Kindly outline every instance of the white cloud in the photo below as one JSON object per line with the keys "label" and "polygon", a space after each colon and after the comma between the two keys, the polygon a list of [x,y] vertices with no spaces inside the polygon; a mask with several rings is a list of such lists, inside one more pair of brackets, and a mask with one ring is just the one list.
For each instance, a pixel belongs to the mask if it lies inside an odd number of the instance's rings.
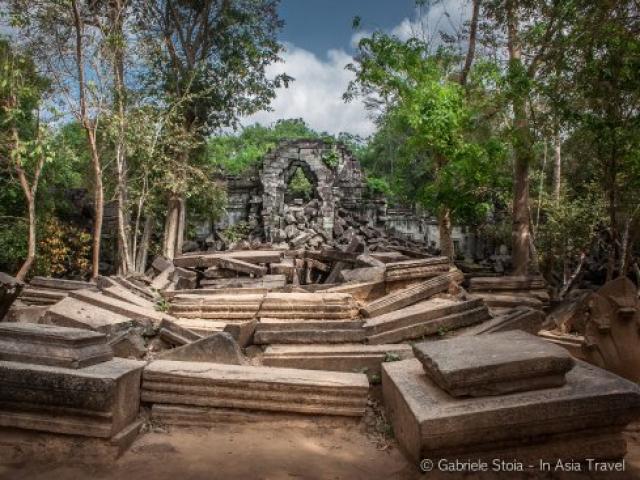
{"label": "white cloud", "polygon": [[343,50],[329,50],[325,59],[319,58],[311,52],[288,44],[287,50],[283,56],[284,63],[270,65],[268,74],[273,75],[284,72],[296,79],[286,88],[280,89],[271,105],[273,111],[257,113],[244,119],[242,123],[248,125],[256,122],[267,125],[284,118],[303,118],[313,129],[334,134],[345,132],[366,136],[374,132],[374,125],[361,101],[357,100],[347,104],[341,98],[354,74],[344,69],[346,65],[352,61],[352,57]]}
{"label": "white cloud", "polygon": [[[306,50],[289,44],[283,56],[284,62],[272,65],[268,69],[269,76],[285,72],[295,79],[287,89],[280,89],[271,105],[272,111],[257,113],[242,120],[242,125],[257,123],[268,125],[279,119],[292,118],[303,118],[313,129],[334,134],[345,132],[366,136],[374,132],[375,127],[362,101],[357,99],[347,104],[342,99],[342,95],[353,76],[352,72],[345,70],[345,66],[352,61],[352,57],[343,50],[329,50],[323,59]],[[430,42],[434,47],[441,43],[440,31],[454,36],[462,31],[464,23],[469,19],[471,11],[470,0],[441,0],[430,5],[428,9],[418,10],[414,19],[406,18],[387,32],[404,40],[416,36]],[[363,30],[352,35],[351,47],[356,47],[360,39],[371,34],[371,31]],[[459,48],[463,49],[467,46],[462,44]]]}
{"label": "white cloud", "polygon": [[[461,34],[465,23],[470,19],[471,11],[471,2],[466,0],[443,0],[432,2],[428,7],[417,8],[414,18],[405,18],[397,25],[386,32],[405,41],[411,38],[418,38],[428,42],[434,49],[442,43],[441,32],[455,37]],[[351,46],[355,48],[361,38],[372,35],[371,31],[364,30],[355,33],[351,39]],[[467,46],[463,44],[459,46],[463,49]]]}

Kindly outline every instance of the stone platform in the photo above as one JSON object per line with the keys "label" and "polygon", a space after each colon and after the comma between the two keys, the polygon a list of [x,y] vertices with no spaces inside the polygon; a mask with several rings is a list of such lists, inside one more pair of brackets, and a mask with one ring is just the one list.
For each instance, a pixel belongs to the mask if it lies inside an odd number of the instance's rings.
{"label": "stone platform", "polygon": [[451,396],[430,379],[417,359],[382,364],[382,377],[384,401],[395,435],[404,451],[415,461],[424,458],[492,459],[496,458],[538,461],[544,458],[555,462],[559,458],[578,461],[588,458],[603,459],[618,459],[625,455],[625,445],[621,433],[625,426],[640,416],[640,387],[610,373],[580,362],[566,375],[566,384],[562,387],[541,389],[490,397],[472,398],[457,398]]}
{"label": "stone platform", "polygon": [[529,334],[519,331],[511,331],[476,337],[462,337],[434,342],[426,342],[414,345],[413,349],[416,357],[422,364],[427,376],[441,388],[454,396],[475,396],[500,395],[513,392],[561,386],[565,384],[565,375],[573,366],[573,361],[570,355],[561,347],[540,341]]}
{"label": "stone platform", "polygon": [[365,373],[369,376],[380,375],[380,367],[383,362],[412,358],[413,354],[410,346],[402,344],[378,345],[346,344],[325,345],[318,344],[314,345],[271,345],[266,349],[262,358],[262,363],[267,366],[304,369],[355,372]]}
{"label": "stone platform", "polygon": [[366,376],[362,374],[248,366],[226,365],[221,364],[157,360],[150,363],[144,370],[142,388],[142,401],[155,405],[174,405],[274,412],[351,416],[363,416],[367,401],[368,383]]}

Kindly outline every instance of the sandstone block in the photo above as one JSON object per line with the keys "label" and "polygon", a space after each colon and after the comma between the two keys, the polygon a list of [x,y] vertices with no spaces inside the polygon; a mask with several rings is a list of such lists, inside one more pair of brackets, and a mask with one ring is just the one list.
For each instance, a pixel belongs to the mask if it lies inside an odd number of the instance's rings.
{"label": "sandstone block", "polygon": [[422,364],[428,376],[441,388],[454,396],[472,396],[501,395],[513,392],[556,387],[565,384],[565,375],[573,366],[573,358],[563,349],[522,331],[510,331],[485,335],[478,337],[461,337],[433,342],[425,342],[414,345],[414,354]]}
{"label": "sandstone block", "polygon": [[99,333],[80,329],[29,323],[0,323],[0,360],[61,367],[75,369],[84,367],[111,360],[113,353],[107,343],[106,335]]}
{"label": "sandstone block", "polygon": [[245,361],[239,346],[230,334],[225,332],[218,332],[197,340],[182,346],[160,353],[156,358],[164,360],[168,360],[192,362],[205,362],[238,365],[243,365]]}

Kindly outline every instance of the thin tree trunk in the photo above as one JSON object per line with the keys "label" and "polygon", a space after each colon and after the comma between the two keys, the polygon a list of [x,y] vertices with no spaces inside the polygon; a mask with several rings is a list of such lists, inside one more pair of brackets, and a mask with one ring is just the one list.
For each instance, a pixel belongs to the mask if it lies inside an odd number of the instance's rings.
{"label": "thin tree trunk", "polygon": [[182,248],[184,241],[186,225],[186,201],[183,195],[179,200],[179,210],[178,223],[176,237],[175,252],[177,256],[182,254]]}
{"label": "thin tree trunk", "polygon": [[140,273],[144,273],[147,264],[149,247],[152,232],[153,228],[153,218],[151,215],[147,215],[144,224],[142,237],[140,241],[140,245],[139,249],[137,253],[136,264],[136,271]]}
{"label": "thin tree trunk", "polygon": [[[44,154],[39,156],[33,177],[32,184],[30,185],[25,171],[22,166],[20,157],[15,159],[15,166],[19,181],[27,202],[28,212],[28,248],[27,257],[16,275],[17,280],[24,281],[32,267],[36,256],[36,244],[37,240],[36,223],[36,197],[39,181],[44,166],[45,158]],[[19,135],[17,127],[14,125],[11,130],[15,150],[19,145]]]}
{"label": "thin tree trunk", "polygon": [[441,208],[438,218],[439,226],[439,234],[441,254],[447,257],[453,262],[455,252],[454,251],[454,247],[452,233],[452,228],[450,212],[449,208]]}
{"label": "thin tree trunk", "polygon": [[539,224],[541,208],[541,204],[544,188],[545,173],[546,169],[547,159],[548,155],[547,154],[547,142],[545,138],[544,146],[543,161],[540,182],[538,192],[538,197],[536,217],[535,227],[537,232]]}
{"label": "thin tree trunk", "polygon": [[167,213],[165,221],[165,227],[163,243],[163,255],[170,260],[176,257],[176,248],[178,228],[180,212],[180,197],[176,194],[171,194],[168,203]]}
{"label": "thin tree trunk", "polygon": [[117,134],[115,151],[116,155],[117,187],[117,210],[118,238],[119,269],[121,274],[125,274],[134,269],[133,260],[132,243],[130,238],[129,219],[127,208],[128,194],[127,189],[128,185],[127,176],[125,137],[125,99],[124,70],[124,46],[123,28],[124,0],[113,0],[110,12],[110,27],[115,38],[113,54],[113,68],[115,91],[115,107],[117,114]]}
{"label": "thin tree trunk", "polygon": [[84,24],[79,9],[77,0],[71,0],[71,4],[73,12],[75,35],[75,58],[78,77],[78,89],[80,101],[80,111],[79,113],[80,121],[87,134],[87,139],[90,150],[92,164],[94,175],[94,208],[95,212],[94,217],[92,261],[92,278],[96,278],[99,274],[100,254],[103,215],[104,197],[102,177],[102,167],[96,141],[96,123],[90,120],[87,109],[86,96],[86,90],[84,70],[84,57],[82,39],[84,28]]}
{"label": "thin tree trunk", "polygon": [[460,83],[463,87],[466,85],[468,77],[473,61],[475,53],[475,49],[480,6],[480,0],[473,0],[473,5],[472,16],[470,24],[469,43],[465,60],[465,63],[461,74]]}
{"label": "thin tree trunk", "polygon": [[[532,141],[526,109],[526,92],[517,91],[517,87],[512,99],[514,119],[514,178],[512,242],[513,275],[527,275],[530,257],[529,170],[532,153]],[[519,84],[518,80],[526,73],[522,61],[520,41],[518,37],[518,21],[515,9],[514,0],[507,0],[507,25],[510,75],[515,83]]]}
{"label": "thin tree trunk", "polygon": [[559,133],[556,133],[554,140],[554,160],[553,183],[553,191],[554,201],[556,205],[560,203],[561,185],[561,172],[562,168],[561,161],[561,139]]}

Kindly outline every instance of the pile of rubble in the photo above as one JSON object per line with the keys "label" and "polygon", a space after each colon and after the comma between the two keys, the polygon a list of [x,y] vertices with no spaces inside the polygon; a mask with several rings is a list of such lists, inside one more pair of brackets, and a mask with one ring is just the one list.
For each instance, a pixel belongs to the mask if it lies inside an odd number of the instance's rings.
{"label": "pile of rubble", "polygon": [[[640,389],[616,376],[572,360],[564,350],[533,336],[545,323],[544,285],[536,278],[472,279],[469,294],[461,287],[465,276],[445,258],[407,249],[370,251],[357,237],[343,248],[193,252],[172,260],[157,257],[146,275],[101,277],[92,283],[36,278],[18,295],[9,278],[1,278],[6,300],[18,296],[0,325],[0,383],[10,386],[0,390],[0,436],[6,434],[11,448],[0,450],[0,455],[14,459],[27,452],[32,456],[49,441],[83,442],[114,457],[134,440],[143,421],[174,425],[211,426],[222,422],[271,421],[293,417],[364,417],[369,391],[381,382],[387,411],[400,445],[414,458],[505,451],[507,445],[530,452],[552,453],[563,438],[572,438],[588,454],[600,458],[595,446],[611,439],[604,453],[620,455],[624,448],[618,431],[640,411]],[[496,290],[518,298],[540,298],[540,304],[511,307],[493,304]],[[637,314],[637,307],[604,292],[598,308],[615,300],[620,318]],[[594,435],[590,441],[577,425],[588,412]],[[34,302],[34,290],[47,291],[49,303]],[[614,406],[614,414],[604,416],[605,404]],[[545,422],[531,421],[543,414]]]}

